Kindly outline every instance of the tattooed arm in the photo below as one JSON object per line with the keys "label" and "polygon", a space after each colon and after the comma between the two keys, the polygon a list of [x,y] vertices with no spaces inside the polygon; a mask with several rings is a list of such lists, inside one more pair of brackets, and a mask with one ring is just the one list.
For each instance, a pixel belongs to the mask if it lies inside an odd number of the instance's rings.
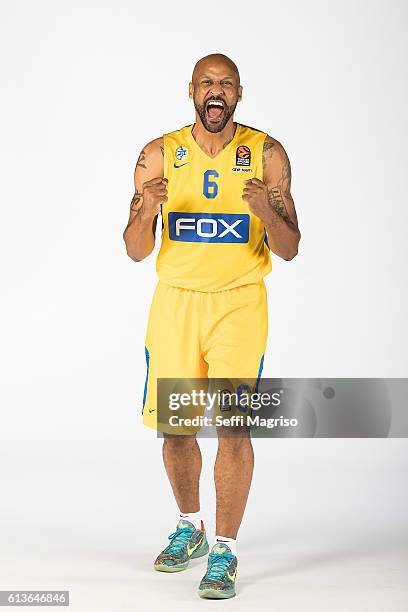
{"label": "tattooed arm", "polygon": [[129,218],[128,223],[123,235],[126,246],[127,254],[135,261],[140,261],[150,254],[154,248],[157,217],[160,211],[161,204],[167,200],[167,180],[163,178],[164,165],[163,160],[163,139],[159,138],[146,145],[140,154],[134,172],[134,178],[135,192],[131,201]]}
{"label": "tattooed arm", "polygon": [[291,180],[291,173],[289,160],[283,146],[277,141],[268,135],[264,141],[263,156],[263,182],[256,179],[251,179],[245,183],[244,196],[252,212],[262,219],[267,233],[269,246],[272,252],[286,260],[291,260],[296,256],[301,235],[299,230],[294,203],[290,192]]}
{"label": "tattooed arm", "polygon": [[267,188],[268,199],[270,206],[269,213],[265,220],[265,228],[267,233],[269,246],[273,252],[287,260],[293,259],[297,254],[301,235],[299,230],[295,207],[291,192],[291,169],[289,160],[284,148],[280,143],[268,135],[264,142],[263,156],[264,182]]}

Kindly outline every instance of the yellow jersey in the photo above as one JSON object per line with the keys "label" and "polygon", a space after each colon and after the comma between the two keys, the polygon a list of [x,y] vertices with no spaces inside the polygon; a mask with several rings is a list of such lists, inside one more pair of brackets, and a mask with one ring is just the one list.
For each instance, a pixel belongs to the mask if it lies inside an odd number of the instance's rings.
{"label": "yellow jersey", "polygon": [[233,139],[215,158],[211,158],[198,146],[192,134],[193,124],[164,135],[164,177],[168,179],[168,201],[162,205],[162,241],[156,264],[159,280],[169,285],[205,292],[219,291],[258,282],[271,271],[271,259],[264,225],[256,215],[252,214],[242,196],[245,180],[252,178],[263,179],[262,151],[266,133],[237,123]]}

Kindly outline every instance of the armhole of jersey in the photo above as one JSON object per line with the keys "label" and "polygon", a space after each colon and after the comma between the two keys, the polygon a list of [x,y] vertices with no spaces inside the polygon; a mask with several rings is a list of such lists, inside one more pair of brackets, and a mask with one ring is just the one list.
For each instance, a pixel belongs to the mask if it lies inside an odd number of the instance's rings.
{"label": "armhole of jersey", "polygon": [[262,138],[261,147],[260,160],[262,171],[262,182],[264,182],[264,176],[263,157],[263,150],[266,139],[268,137],[268,133],[264,133],[264,137]]}
{"label": "armhole of jersey", "polygon": [[167,136],[165,133],[162,138],[163,138],[163,177],[168,179],[168,169],[167,150]]}
{"label": "armhole of jersey", "polygon": [[[264,137],[262,138],[261,145],[261,155],[260,153],[261,160],[260,160],[262,171],[262,182],[264,182],[264,177],[263,156],[263,150],[266,139],[268,136],[268,134],[264,132]],[[267,232],[265,226],[264,228],[264,241],[269,251],[270,251],[270,247],[269,245]]]}
{"label": "armhole of jersey", "polygon": [[[167,135],[163,133],[163,177],[168,179],[169,177],[168,167],[167,144]],[[163,206],[162,204],[160,208],[161,214],[161,232],[163,235],[164,225]]]}

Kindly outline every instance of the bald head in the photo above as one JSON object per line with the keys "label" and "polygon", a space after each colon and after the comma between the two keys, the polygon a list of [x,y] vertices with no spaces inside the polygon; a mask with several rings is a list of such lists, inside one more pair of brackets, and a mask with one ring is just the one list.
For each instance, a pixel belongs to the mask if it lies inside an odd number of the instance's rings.
{"label": "bald head", "polygon": [[189,96],[193,99],[197,120],[199,119],[206,130],[213,133],[222,131],[228,122],[233,123],[233,116],[237,103],[242,98],[242,87],[240,83],[240,78],[237,66],[231,59],[223,54],[218,53],[205,56],[196,63],[193,71],[192,80],[189,84]]}
{"label": "bald head", "polygon": [[198,60],[194,67],[192,75],[192,81],[194,82],[200,73],[205,72],[206,69],[214,67],[219,68],[224,67],[237,77],[238,83],[240,82],[240,77],[238,69],[234,61],[227,56],[223,54],[219,53],[213,53],[215,54],[210,54]]}

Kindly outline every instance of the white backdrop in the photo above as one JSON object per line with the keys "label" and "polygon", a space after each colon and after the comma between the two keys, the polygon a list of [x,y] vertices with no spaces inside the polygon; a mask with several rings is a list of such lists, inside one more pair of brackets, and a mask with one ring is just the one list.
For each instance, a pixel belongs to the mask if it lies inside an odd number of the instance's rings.
{"label": "white backdrop", "polygon": [[[134,567],[144,568],[153,547],[144,542],[145,554],[136,563],[142,517],[157,547],[174,521],[175,508],[160,463],[159,442],[138,422],[145,374],[144,335],[150,301],[156,280],[153,257],[137,265],[126,257],[122,237],[133,187],[133,170],[140,148],[153,138],[193,121],[195,115],[186,90],[195,60],[217,50],[233,57],[240,69],[245,95],[236,112],[237,120],[268,132],[283,143],[292,162],[293,190],[303,237],[299,257],[289,263],[276,260],[268,280],[270,332],[264,375],[294,377],[407,377],[406,194],[407,85],[405,77],[407,6],[402,0],[324,2],[239,0],[212,3],[104,1],[0,1],[1,96],[1,320],[1,474],[6,492],[1,505],[4,542],[1,588],[61,588],[62,581],[83,597],[95,596],[96,585],[86,572],[106,551],[121,550],[128,560],[129,584],[124,586],[118,557],[111,551],[104,581],[113,573],[116,583],[102,601],[129,590],[120,610],[134,607]],[[406,440],[348,441],[257,441],[257,474],[242,538],[250,542],[254,513],[266,520],[265,508],[274,509],[276,525],[284,524],[307,475],[313,473],[309,509],[289,516],[300,532],[308,514],[339,526],[335,511],[322,504],[322,488],[345,505],[338,515],[360,516],[360,507],[350,510],[348,494],[359,490],[362,506],[380,513],[385,526],[388,511],[398,534],[383,539],[405,541],[407,499],[401,487],[407,456]],[[271,487],[264,488],[272,465],[281,465],[275,479],[279,504]],[[76,580],[63,564],[71,547],[78,570]],[[44,565],[21,565],[31,552],[44,555]],[[78,565],[81,546],[94,554],[91,565]],[[204,444],[206,457],[213,456],[213,444]],[[390,504],[379,510],[378,501],[385,495]],[[190,595],[173,591],[175,602]],[[361,483],[372,483],[363,497]],[[253,601],[256,593],[248,587],[248,601]],[[394,597],[394,609],[406,602]]]}

